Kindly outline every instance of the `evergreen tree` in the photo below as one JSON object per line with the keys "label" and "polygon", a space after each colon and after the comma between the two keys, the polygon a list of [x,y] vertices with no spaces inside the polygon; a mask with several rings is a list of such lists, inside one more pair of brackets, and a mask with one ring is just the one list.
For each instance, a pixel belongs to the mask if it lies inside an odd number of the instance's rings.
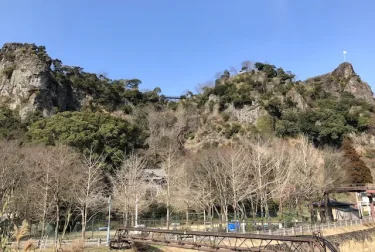
{"label": "evergreen tree", "polygon": [[373,182],[373,178],[370,170],[363,161],[364,160],[361,160],[359,155],[354,148],[351,140],[347,138],[345,138],[342,143],[342,149],[344,153],[344,157],[348,160],[344,167],[347,173],[348,184],[349,183],[360,184],[371,183]]}

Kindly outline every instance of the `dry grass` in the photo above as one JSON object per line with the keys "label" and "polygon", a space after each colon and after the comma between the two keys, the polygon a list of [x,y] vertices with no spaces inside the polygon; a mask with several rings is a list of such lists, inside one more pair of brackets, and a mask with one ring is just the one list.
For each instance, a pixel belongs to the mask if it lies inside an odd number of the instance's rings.
{"label": "dry grass", "polygon": [[63,251],[72,252],[81,252],[85,251],[84,242],[81,240],[77,240],[73,241],[71,245],[65,250]]}
{"label": "dry grass", "polygon": [[375,228],[375,223],[366,223],[368,224],[356,225],[336,228],[323,230],[322,232],[323,236],[329,236],[336,235],[353,232],[370,229]]}
{"label": "dry grass", "polygon": [[351,240],[351,241],[344,242],[341,246],[340,244],[340,252],[375,252],[375,236],[373,241],[368,241],[368,240],[360,242]]}

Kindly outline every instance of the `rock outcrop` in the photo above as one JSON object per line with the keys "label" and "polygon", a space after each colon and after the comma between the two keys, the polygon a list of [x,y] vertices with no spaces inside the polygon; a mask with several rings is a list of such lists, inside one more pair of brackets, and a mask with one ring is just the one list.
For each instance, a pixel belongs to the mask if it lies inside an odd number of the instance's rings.
{"label": "rock outcrop", "polygon": [[0,51],[0,106],[6,107],[19,112],[21,119],[25,119],[28,115],[37,111],[42,112],[44,116],[50,116],[57,111],[63,111],[77,108],[79,102],[74,97],[73,91],[71,86],[61,84],[56,81],[50,68],[52,60],[46,53],[44,47],[38,47],[33,44],[6,43]]}
{"label": "rock outcrop", "polygon": [[346,62],[339,65],[335,70],[330,73],[308,79],[306,81],[307,85],[312,85],[321,84],[323,89],[327,92],[337,95],[343,92],[348,92],[352,94],[357,98],[362,99],[371,104],[375,104],[373,93],[370,87],[367,83],[362,81],[359,76],[355,72],[353,67],[350,63]]}

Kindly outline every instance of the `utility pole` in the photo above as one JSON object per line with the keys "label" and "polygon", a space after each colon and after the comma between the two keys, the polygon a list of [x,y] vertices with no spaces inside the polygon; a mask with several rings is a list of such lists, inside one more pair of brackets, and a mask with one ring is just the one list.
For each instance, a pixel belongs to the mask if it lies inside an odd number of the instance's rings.
{"label": "utility pole", "polygon": [[111,196],[109,196],[108,203],[108,221],[107,236],[107,241],[106,245],[109,246],[110,244],[110,227],[111,211]]}

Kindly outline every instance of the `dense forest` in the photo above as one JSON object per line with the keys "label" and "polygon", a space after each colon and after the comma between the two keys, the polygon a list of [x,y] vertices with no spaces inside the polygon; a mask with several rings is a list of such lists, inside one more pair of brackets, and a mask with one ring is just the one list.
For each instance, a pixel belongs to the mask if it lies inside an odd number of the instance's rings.
{"label": "dense forest", "polygon": [[[246,61],[241,64],[241,71],[226,70],[216,76],[215,80],[200,86],[199,93],[189,92],[173,100],[163,95],[159,86],[150,91],[141,91],[142,81],[136,78],[112,80],[103,75],[85,72],[82,67],[65,66],[61,60],[50,58],[43,46],[24,44],[2,51],[0,55],[0,79],[4,85],[9,85],[28,68],[28,60],[41,67],[48,81],[47,89],[30,88],[35,106],[27,115],[20,113],[20,107],[10,107],[5,98],[0,102],[0,173],[0,196],[7,213],[17,213],[13,221],[20,224],[23,220],[40,225],[39,232],[45,234],[46,223],[54,223],[56,238],[65,225],[81,219],[83,235],[88,221],[95,215],[105,212],[106,198],[112,194],[117,215],[127,224],[134,216],[134,207],[136,200],[140,205],[139,210],[144,218],[168,218],[175,214],[186,213],[188,222],[189,212],[204,212],[207,218],[219,218],[223,220],[255,217],[268,218],[271,207],[282,218],[292,215],[296,219],[313,221],[316,217],[310,202],[321,200],[325,190],[344,183],[371,183],[375,148],[372,141],[375,128],[375,104],[371,93],[360,93],[352,90],[365,90],[368,85],[361,80],[349,63],[344,63],[331,73],[309,79],[305,81],[296,80],[295,74],[270,64]],[[162,169],[165,179],[157,185],[152,184],[148,169]],[[51,95],[52,90],[57,94],[63,90],[67,98],[64,102]],[[49,98],[52,105],[51,113],[46,115],[44,105]]]}

